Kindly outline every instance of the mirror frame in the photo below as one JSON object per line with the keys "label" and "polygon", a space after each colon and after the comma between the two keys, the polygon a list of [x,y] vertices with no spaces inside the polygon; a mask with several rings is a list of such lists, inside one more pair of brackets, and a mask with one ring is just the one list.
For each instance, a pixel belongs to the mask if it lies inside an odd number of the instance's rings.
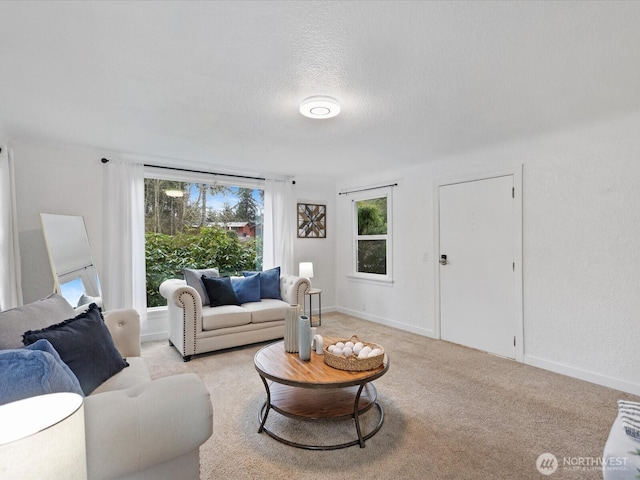
{"label": "mirror frame", "polygon": [[[54,292],[62,296],[75,308],[85,304],[95,302],[102,308],[100,281],[92,257],[84,220],[83,216],[40,213],[46,247],[54,280]],[[75,284],[70,288],[74,296],[64,286],[71,284]],[[75,296],[79,297],[78,301],[74,302]],[[81,289],[83,293],[77,293]]]}

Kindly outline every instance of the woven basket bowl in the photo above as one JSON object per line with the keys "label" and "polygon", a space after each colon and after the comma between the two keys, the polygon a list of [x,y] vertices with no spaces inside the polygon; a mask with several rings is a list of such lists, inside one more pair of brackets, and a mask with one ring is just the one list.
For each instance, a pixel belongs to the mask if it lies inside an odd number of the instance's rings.
{"label": "woven basket bowl", "polygon": [[383,362],[385,353],[383,348],[379,345],[372,343],[361,341],[355,334],[351,338],[344,340],[338,340],[344,343],[348,341],[355,343],[362,342],[364,346],[369,346],[372,350],[378,347],[381,351],[381,353],[373,357],[369,357],[364,359],[359,359],[354,353],[347,357],[340,355],[335,355],[328,350],[329,345],[324,347],[324,360],[327,365],[337,369],[349,371],[363,371],[378,368]]}

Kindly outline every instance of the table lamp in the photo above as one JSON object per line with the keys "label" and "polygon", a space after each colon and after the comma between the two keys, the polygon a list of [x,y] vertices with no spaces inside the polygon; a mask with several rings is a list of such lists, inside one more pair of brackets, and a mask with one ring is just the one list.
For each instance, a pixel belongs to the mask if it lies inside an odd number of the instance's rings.
{"label": "table lamp", "polygon": [[30,479],[52,479],[83,480],[87,479],[84,409],[82,396],[74,393],[55,393],[41,395],[13,402],[0,406],[0,478],[25,480]]}
{"label": "table lamp", "polygon": [[299,264],[299,276],[305,278],[313,278],[313,263],[311,262],[302,262],[300,263]]}

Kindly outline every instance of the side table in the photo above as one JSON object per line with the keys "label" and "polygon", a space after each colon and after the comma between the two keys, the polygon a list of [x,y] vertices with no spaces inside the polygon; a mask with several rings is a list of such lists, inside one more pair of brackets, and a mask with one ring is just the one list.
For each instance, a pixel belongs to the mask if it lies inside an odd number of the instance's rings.
{"label": "side table", "polygon": [[311,324],[313,327],[313,320],[312,299],[314,295],[318,296],[319,309],[318,310],[319,315],[318,316],[318,322],[317,326],[321,326],[321,298],[322,290],[317,288],[311,288],[306,294],[309,298],[309,315]]}

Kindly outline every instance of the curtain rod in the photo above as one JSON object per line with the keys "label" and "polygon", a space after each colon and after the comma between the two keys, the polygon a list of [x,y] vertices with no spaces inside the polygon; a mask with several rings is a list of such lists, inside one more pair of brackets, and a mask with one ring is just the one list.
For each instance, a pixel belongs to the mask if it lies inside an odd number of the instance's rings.
{"label": "curtain rod", "polygon": [[343,192],[339,192],[339,195],[347,195],[351,193],[355,193],[365,191],[388,187],[394,187],[398,185],[398,183],[392,183],[394,184],[381,185],[379,186],[360,189],[347,191]]}
{"label": "curtain rod", "polygon": [[[155,168],[162,169],[192,173],[212,175],[228,177],[237,178],[256,180],[267,180],[263,177],[248,176],[233,174],[219,173],[189,169],[173,167],[147,164],[144,164],[145,167],[151,167]],[[110,159],[102,158],[101,161],[104,164],[108,163]],[[292,184],[296,184],[295,180],[292,180]]]}

